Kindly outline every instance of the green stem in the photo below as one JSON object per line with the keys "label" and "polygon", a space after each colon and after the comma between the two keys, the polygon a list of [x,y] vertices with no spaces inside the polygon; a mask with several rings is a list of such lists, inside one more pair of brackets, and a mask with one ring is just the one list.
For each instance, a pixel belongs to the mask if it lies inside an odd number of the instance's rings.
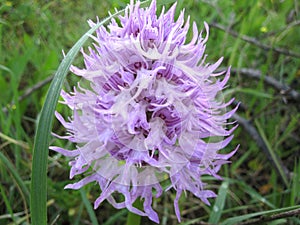
{"label": "green stem", "polygon": [[[141,220],[141,216],[133,213],[129,211],[128,213],[126,225],[140,225]],[[133,205],[135,207],[138,209],[142,209],[143,207],[142,208],[142,203],[141,199],[137,199]]]}

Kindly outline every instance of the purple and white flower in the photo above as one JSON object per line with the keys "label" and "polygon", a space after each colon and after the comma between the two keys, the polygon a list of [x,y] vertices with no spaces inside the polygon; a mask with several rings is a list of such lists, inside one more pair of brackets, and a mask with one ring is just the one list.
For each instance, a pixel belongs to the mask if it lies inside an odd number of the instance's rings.
{"label": "purple and white flower", "polygon": [[[149,8],[140,8],[140,2],[132,2],[126,7],[124,15],[112,20],[107,27],[101,26],[96,32],[96,36],[91,36],[95,44],[88,49],[88,53],[82,52],[85,64],[84,70],[72,65],[71,71],[89,83],[89,87],[75,87],[72,93],[61,92],[62,102],[73,110],[73,116],[66,121],[57,111],[55,116],[67,130],[67,136],[59,137],[76,143],[76,149],[69,150],[54,146],[50,148],[70,158],[70,179],[79,174],[86,174],[85,178],[76,183],[69,184],[64,188],[77,189],[91,182],[97,182],[102,192],[95,202],[96,209],[105,199],[116,208],[126,208],[132,212],[147,217],[159,224],[158,214],[152,208],[152,200],[161,196],[163,192],[173,188],[177,192],[174,202],[175,212],[180,222],[180,215],[178,201],[183,191],[189,191],[208,205],[208,198],[216,196],[214,192],[206,189],[201,179],[202,175],[210,175],[220,179],[217,173],[222,165],[234,154],[235,150],[228,154],[219,153],[233,138],[232,133],[236,126],[227,130],[228,120],[234,113],[235,109],[225,113],[226,108],[233,100],[226,103],[221,99],[221,93],[229,78],[229,71],[215,72],[221,63],[222,58],[213,64],[206,64],[205,45],[208,39],[208,25],[204,23],[206,34],[204,38],[194,22],[192,28],[192,39],[188,43],[186,39],[190,24],[189,16],[184,22],[184,10],[175,21],[174,18],[176,3],[167,11],[163,8],[159,16],[156,13],[156,1],[153,0]],[[132,203],[141,198],[143,202],[143,211],[134,207]],[[124,197],[124,202],[118,202],[112,193],[121,193]],[[164,180],[169,180],[169,187],[164,190],[160,183]],[[211,142],[212,138],[219,138],[217,142]],[[91,27],[95,25],[92,21],[88,21]],[[225,74],[224,79],[218,77]]]}

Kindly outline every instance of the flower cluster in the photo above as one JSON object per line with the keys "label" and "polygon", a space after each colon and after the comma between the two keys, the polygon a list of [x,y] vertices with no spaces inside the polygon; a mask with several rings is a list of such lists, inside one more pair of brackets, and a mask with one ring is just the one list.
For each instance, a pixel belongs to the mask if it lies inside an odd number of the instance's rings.
{"label": "flower cluster", "polygon": [[[56,117],[68,131],[68,135],[61,137],[77,144],[76,150],[69,150],[54,146],[50,148],[70,158],[70,179],[79,174],[86,174],[85,178],[76,183],[68,184],[65,188],[78,189],[91,182],[97,182],[102,192],[95,202],[96,209],[105,199],[116,208],[126,208],[132,212],[149,218],[158,223],[160,219],[152,207],[152,200],[161,196],[164,190],[160,183],[164,180],[169,180],[169,185],[165,190],[174,189],[176,193],[174,204],[175,212],[180,222],[178,202],[183,191],[189,191],[208,205],[208,198],[215,197],[214,191],[205,190],[205,185],[201,180],[201,176],[208,175],[220,178],[217,173],[220,168],[236,151],[224,155],[219,153],[232,139],[232,131],[236,128],[226,129],[227,121],[236,110],[225,112],[225,108],[234,101],[225,102],[219,97],[229,78],[229,71],[215,72],[222,61],[222,58],[213,64],[205,64],[205,45],[208,38],[208,26],[205,22],[206,37],[198,32],[197,25],[193,23],[191,40],[187,43],[186,39],[190,24],[189,17],[184,22],[184,10],[175,21],[174,18],[176,3],[167,12],[163,9],[159,16],[156,13],[156,1],[154,0],[148,8],[140,8],[140,1],[130,3],[122,16],[112,20],[107,27],[101,26],[93,37],[94,45],[88,49],[89,53],[82,52],[85,64],[84,70],[72,65],[71,71],[89,82],[89,88],[78,85],[72,93],[61,92],[62,102],[73,110],[73,116],[66,121],[58,112]],[[143,203],[142,211],[132,205],[139,198]],[[123,202],[112,193],[123,194]],[[218,143],[210,141],[211,137],[219,137]],[[225,74],[221,81],[218,76]],[[95,26],[93,22],[89,21],[90,26]]]}

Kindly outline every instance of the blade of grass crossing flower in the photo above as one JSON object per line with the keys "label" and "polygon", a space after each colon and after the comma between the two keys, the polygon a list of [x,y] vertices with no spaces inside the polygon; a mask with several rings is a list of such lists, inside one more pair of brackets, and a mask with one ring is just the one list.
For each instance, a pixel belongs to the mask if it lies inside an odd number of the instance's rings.
{"label": "blade of grass crossing flower", "polygon": [[210,214],[209,223],[213,224],[217,224],[219,221],[223,212],[224,207],[227,195],[228,188],[229,186],[229,182],[224,180],[220,187],[218,194],[218,196],[213,207],[213,209],[211,213]]}
{"label": "blade of grass crossing flower", "polygon": [[258,121],[259,120],[255,120],[255,123],[257,127],[258,131],[265,143],[269,152],[269,155],[276,170],[279,174],[279,175],[284,182],[285,186],[288,187],[289,187],[289,184],[287,176],[282,165],[282,163],[279,158],[275,155],[275,153],[270,144],[267,138],[263,129]]}
{"label": "blade of grass crossing flower", "polygon": [[95,212],[88,199],[87,200],[86,191],[85,193],[84,189],[80,189],[80,193],[84,204],[90,217],[91,221],[93,225],[99,225],[97,219],[96,214],[95,216]]}
{"label": "blade of grass crossing flower", "polygon": [[[48,91],[40,116],[37,127],[33,151],[32,171],[31,190],[31,221],[33,225],[46,225],[47,221],[47,209],[46,205],[47,195],[47,164],[48,150],[51,130],[52,128],[53,117],[62,86],[65,77],[75,57],[85,42],[94,31],[99,27],[104,24],[112,18],[124,12],[124,9],[115,13],[98,23],[82,36],[74,46],[70,50],[61,63],[56,73]],[[151,1],[144,1],[143,5]],[[168,1],[169,4],[174,1]],[[158,4],[162,4],[161,0]]]}
{"label": "blade of grass crossing flower", "polygon": [[124,11],[122,10],[105,19],[92,28],[81,37],[78,41],[71,49],[61,63],[54,77],[47,94],[46,99],[41,112],[36,132],[33,153],[32,171],[31,190],[31,219],[33,225],[46,225],[47,221],[46,197],[47,195],[46,191],[47,183],[47,163],[48,151],[50,135],[52,127],[53,117],[62,86],[65,77],[75,57],[85,42],[95,30],[115,16]]}

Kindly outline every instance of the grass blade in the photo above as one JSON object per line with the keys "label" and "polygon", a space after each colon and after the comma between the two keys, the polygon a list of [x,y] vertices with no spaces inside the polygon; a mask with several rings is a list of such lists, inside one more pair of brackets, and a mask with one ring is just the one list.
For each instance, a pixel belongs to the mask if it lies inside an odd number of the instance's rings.
{"label": "grass blade", "polygon": [[91,221],[93,225],[99,225],[97,219],[96,215],[95,214],[95,210],[94,212],[93,208],[90,203],[86,196],[86,192],[82,189],[80,189],[80,193],[84,204],[90,217]]}
{"label": "grass blade", "polygon": [[229,185],[229,183],[228,181],[224,181],[221,185],[218,194],[218,196],[213,207],[213,209],[210,214],[209,223],[213,224],[217,224],[219,221],[221,217],[225,203],[228,189]]}
{"label": "grass blade", "polygon": [[12,220],[13,220],[14,223],[16,223],[16,219],[13,212],[12,208],[6,195],[4,188],[0,182],[0,192],[4,202],[7,210],[10,215]]}
{"label": "grass blade", "polygon": [[240,216],[238,216],[227,219],[220,224],[221,225],[234,225],[239,223],[245,220],[260,216],[267,216],[271,214],[273,214],[285,212],[295,210],[300,208],[300,205],[296,205],[298,206],[293,206],[282,208],[271,210],[264,211],[260,212],[257,212]]}
{"label": "grass blade", "polygon": [[74,219],[74,224],[72,225],[79,225],[80,223],[80,221],[82,214],[84,206],[84,205],[82,202],[79,207],[79,208],[76,213],[77,213],[77,216],[75,220]]}
{"label": "grass blade", "polygon": [[289,183],[288,178],[286,174],[285,170],[281,161],[277,156],[267,138],[263,129],[258,121],[259,120],[255,120],[255,124],[261,137],[265,143],[271,160],[272,160],[272,164],[274,165],[276,170],[281,178],[283,180],[286,187],[289,187]]}
{"label": "grass blade", "polygon": [[23,192],[20,194],[24,195],[24,198],[26,202],[26,204],[29,204],[29,191],[24,182],[20,176],[18,172],[14,166],[8,158],[1,152],[0,153],[0,163],[2,162],[7,168],[9,172],[13,177],[15,179],[16,183],[20,188],[20,190]]}
{"label": "grass blade", "polygon": [[102,225],[112,225],[117,223],[115,222],[122,220],[123,218],[128,212],[126,209],[121,209],[123,210],[119,210],[116,214],[110,216],[109,219]]}
{"label": "grass blade", "polygon": [[41,111],[40,117],[37,128],[35,138],[33,152],[32,172],[31,189],[31,221],[33,225],[47,225],[47,209],[46,205],[47,197],[47,162],[49,143],[53,120],[53,117],[64,79],[75,57],[85,42],[94,31],[113,17],[121,13],[123,11],[119,11],[102,21],[85,33],[71,49],[61,63],[54,77],[47,94],[45,102]]}

